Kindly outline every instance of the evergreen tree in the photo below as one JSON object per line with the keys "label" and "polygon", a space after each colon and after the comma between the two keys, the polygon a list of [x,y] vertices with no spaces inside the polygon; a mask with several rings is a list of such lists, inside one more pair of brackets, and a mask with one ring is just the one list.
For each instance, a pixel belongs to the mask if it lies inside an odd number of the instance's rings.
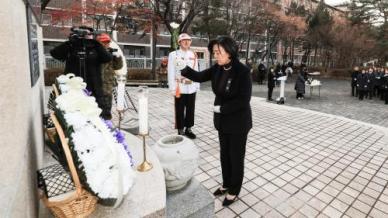
{"label": "evergreen tree", "polygon": [[209,39],[215,38],[216,36],[223,35],[227,35],[227,24],[225,20],[224,18],[223,20],[223,14],[220,8],[224,7],[223,1],[221,0],[210,0],[209,3],[208,7],[206,7],[201,17],[195,21],[193,25],[192,30],[194,34],[200,34],[200,35],[208,38]]}

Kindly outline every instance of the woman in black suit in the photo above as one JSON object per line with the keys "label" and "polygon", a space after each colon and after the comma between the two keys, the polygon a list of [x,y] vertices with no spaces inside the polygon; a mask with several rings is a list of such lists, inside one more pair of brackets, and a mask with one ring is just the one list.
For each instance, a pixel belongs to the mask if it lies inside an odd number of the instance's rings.
{"label": "woman in black suit", "polygon": [[223,202],[223,206],[227,206],[236,201],[242,186],[244,171],[244,161],[247,137],[248,133],[252,126],[252,119],[250,103],[252,87],[251,77],[249,69],[238,60],[238,48],[236,43],[232,38],[224,36],[210,41],[208,48],[209,52],[213,54],[217,63],[210,68],[200,72],[195,71],[189,67],[182,69],[182,76],[186,77],[196,82],[203,82],[211,80],[212,89],[215,95],[214,108],[214,123],[215,127],[218,131],[220,144],[220,155],[223,181],[223,185],[214,192],[215,196],[227,194]]}

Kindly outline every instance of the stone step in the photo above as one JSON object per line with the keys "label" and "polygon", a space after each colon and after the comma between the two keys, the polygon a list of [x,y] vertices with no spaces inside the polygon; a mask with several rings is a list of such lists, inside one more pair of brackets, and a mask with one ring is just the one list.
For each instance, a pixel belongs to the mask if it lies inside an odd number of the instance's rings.
{"label": "stone step", "polygon": [[167,192],[167,200],[166,204],[167,216],[169,218],[206,218],[215,217],[214,212],[214,200],[211,194],[203,185],[194,178],[193,177],[190,181],[183,189],[171,192]]}

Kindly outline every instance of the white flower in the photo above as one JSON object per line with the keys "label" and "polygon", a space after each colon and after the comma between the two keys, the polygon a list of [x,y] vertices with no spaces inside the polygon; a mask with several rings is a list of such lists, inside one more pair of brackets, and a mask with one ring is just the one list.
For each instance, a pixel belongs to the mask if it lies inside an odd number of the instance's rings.
{"label": "white flower", "polygon": [[79,77],[74,77],[70,79],[69,79],[66,84],[69,88],[70,89],[77,90],[81,90],[85,88],[86,88],[86,83],[82,81],[84,80],[83,79]]}
{"label": "white flower", "polygon": [[72,149],[76,152],[85,175],[87,184],[98,197],[103,199],[110,198],[118,199],[118,203],[123,195],[127,194],[129,190],[133,185],[135,176],[134,170],[131,167],[131,160],[122,144],[118,143],[112,132],[100,118],[101,110],[98,106],[94,97],[85,95],[82,89],[87,86],[80,77],[76,77],[69,75],[57,77],[57,80],[62,94],[56,98],[57,107],[64,113],[63,115],[67,125],[72,127],[73,131],[70,138],[73,145]]}
{"label": "white flower", "polygon": [[100,115],[102,110],[99,108],[96,102],[94,97],[84,95],[82,91],[68,91],[68,92],[61,95],[56,98],[57,105],[60,109],[66,113],[77,112],[77,111],[81,113],[88,118],[97,117]]}
{"label": "white flower", "polygon": [[72,112],[64,114],[64,116],[68,124],[73,126],[73,129],[76,130],[80,129],[87,125],[87,121],[86,117],[79,112],[70,113]]}
{"label": "white flower", "polygon": [[59,84],[64,84],[70,79],[68,77],[64,75],[60,75],[59,77],[57,77],[56,81],[57,80]]}
{"label": "white flower", "polygon": [[170,25],[173,29],[175,29],[179,27],[179,24],[175,22],[171,22]]}

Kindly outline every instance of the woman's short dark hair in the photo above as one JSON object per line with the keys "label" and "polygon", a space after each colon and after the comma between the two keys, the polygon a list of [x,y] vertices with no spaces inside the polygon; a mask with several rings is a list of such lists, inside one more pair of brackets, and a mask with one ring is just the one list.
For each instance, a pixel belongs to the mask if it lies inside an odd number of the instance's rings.
{"label": "woman's short dark hair", "polygon": [[213,49],[214,45],[218,45],[224,48],[225,51],[229,54],[231,59],[237,59],[238,57],[238,47],[236,42],[231,37],[227,36],[219,36],[221,37],[217,37],[217,38],[210,41],[208,46],[208,50],[210,53],[211,54],[213,53]]}

